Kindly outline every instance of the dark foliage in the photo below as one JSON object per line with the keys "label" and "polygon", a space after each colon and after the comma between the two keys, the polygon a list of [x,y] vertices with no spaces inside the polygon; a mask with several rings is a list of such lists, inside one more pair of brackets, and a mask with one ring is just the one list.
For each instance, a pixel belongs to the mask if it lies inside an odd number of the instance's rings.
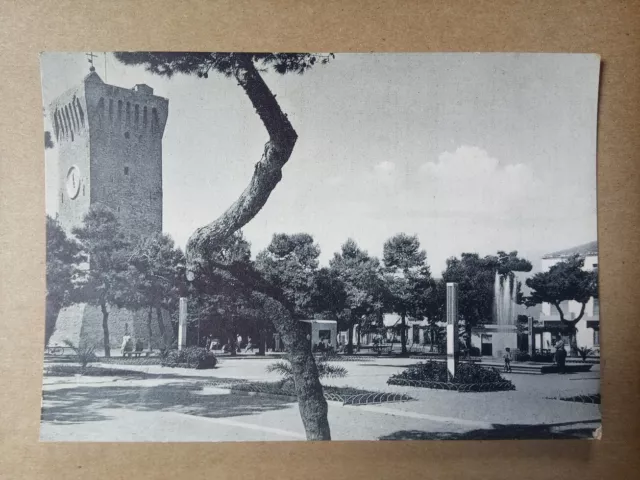
{"label": "dark foliage", "polygon": [[[456,375],[449,383],[466,384],[510,383],[508,380],[504,379],[496,368],[489,368],[473,363],[459,363],[456,370]],[[402,372],[391,377],[387,383],[395,379],[419,381],[432,382],[449,382],[446,362],[429,361],[410,366]]]}
{"label": "dark foliage", "polygon": [[200,369],[208,369],[215,368],[217,361],[216,355],[202,347],[191,346],[180,350],[171,350],[163,360],[161,365],[172,367],[182,367]]}
{"label": "dark foliage", "polygon": [[73,365],[57,364],[46,368],[44,373],[45,377],[64,377],[77,375],[90,376],[96,376],[100,377],[105,376],[127,376],[146,377],[148,373],[139,371],[129,370],[114,368],[104,368],[91,366],[83,367],[79,365]]}
{"label": "dark foliage", "polygon": [[318,63],[325,64],[332,58],[334,54],[289,53],[209,52],[116,52],[115,55],[118,60],[127,65],[142,65],[150,72],[158,75],[170,77],[177,73],[188,74],[194,74],[201,78],[208,78],[210,71],[218,72],[230,77],[240,63],[252,61],[261,72],[270,69],[280,74],[293,73],[302,74]]}

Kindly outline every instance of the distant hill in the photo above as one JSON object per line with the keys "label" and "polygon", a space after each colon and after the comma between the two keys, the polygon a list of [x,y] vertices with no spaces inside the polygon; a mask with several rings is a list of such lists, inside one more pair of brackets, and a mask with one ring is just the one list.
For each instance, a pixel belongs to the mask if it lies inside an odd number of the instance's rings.
{"label": "distant hill", "polygon": [[563,250],[546,254],[542,257],[543,259],[556,258],[562,258],[571,256],[577,254],[581,256],[594,255],[598,254],[598,241],[593,241],[588,243],[570,248]]}

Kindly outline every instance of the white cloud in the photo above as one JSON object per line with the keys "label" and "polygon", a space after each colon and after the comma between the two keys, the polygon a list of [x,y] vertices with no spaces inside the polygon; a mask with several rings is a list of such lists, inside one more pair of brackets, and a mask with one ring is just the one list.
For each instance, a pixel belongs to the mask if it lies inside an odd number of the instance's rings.
{"label": "white cloud", "polygon": [[448,214],[475,215],[490,215],[494,217],[519,216],[535,194],[538,184],[535,174],[528,166],[521,164],[503,164],[497,159],[492,157],[483,149],[473,146],[461,146],[453,152],[443,152],[436,162],[427,162],[420,167],[424,191],[428,210],[439,216]]}

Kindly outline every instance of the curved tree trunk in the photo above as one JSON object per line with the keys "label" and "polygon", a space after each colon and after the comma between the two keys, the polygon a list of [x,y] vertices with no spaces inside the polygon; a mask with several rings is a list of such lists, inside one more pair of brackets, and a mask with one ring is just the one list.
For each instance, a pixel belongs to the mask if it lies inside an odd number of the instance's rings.
{"label": "curved tree trunk", "polygon": [[256,328],[257,334],[258,355],[263,356],[266,354],[266,323],[263,317],[258,320],[257,330]]}
{"label": "curved tree trunk", "polygon": [[151,351],[152,349],[152,335],[153,337],[152,328],[152,311],[153,311],[152,307],[148,307],[147,325],[149,338],[148,339],[148,350]]}
{"label": "curved tree trunk", "polygon": [[103,337],[104,353],[105,357],[110,358],[110,338],[108,322],[109,313],[107,309],[106,305],[103,301],[100,305],[103,317]]}
{"label": "curved tree trunk", "polygon": [[[262,157],[255,167],[254,172],[249,184],[237,200],[217,219],[211,223],[196,230],[189,240],[186,248],[187,264],[187,278],[193,278],[207,265],[207,261],[223,241],[245,225],[259,212],[282,177],[282,169],[290,157],[297,139],[297,134],[266,84],[253,64],[250,55],[240,54],[235,57],[236,63],[234,75],[239,84],[244,90],[262,121],[269,135]],[[289,350],[301,415],[308,440],[330,440],[330,431],[327,418],[327,405],[318,376],[318,371],[307,340],[300,322],[294,319],[291,308],[283,308],[283,312],[275,322],[275,326]]]}
{"label": "curved tree trunk", "polygon": [[170,347],[170,345],[167,345],[167,341],[165,325],[164,324],[162,314],[161,307],[157,306],[156,309],[156,316],[159,330],[161,338],[163,345],[164,348]]}
{"label": "curved tree trunk", "polygon": [[327,417],[328,407],[319,378],[317,366],[311,350],[311,343],[308,338],[311,332],[311,326],[300,322],[291,315],[286,309],[282,308],[279,316],[280,320],[275,325],[278,332],[281,336],[289,353],[288,357],[292,366],[295,388],[298,399],[300,413],[308,440],[331,440],[330,428]]}

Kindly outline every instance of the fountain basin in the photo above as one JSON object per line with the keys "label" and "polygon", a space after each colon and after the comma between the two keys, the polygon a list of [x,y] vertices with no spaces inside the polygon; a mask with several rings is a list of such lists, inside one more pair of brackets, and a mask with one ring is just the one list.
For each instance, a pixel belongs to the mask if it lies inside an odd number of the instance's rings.
{"label": "fountain basin", "polygon": [[517,348],[517,329],[515,325],[504,325],[489,324],[472,329],[472,346],[479,348],[482,357],[502,358],[506,348],[510,348],[513,356]]}

